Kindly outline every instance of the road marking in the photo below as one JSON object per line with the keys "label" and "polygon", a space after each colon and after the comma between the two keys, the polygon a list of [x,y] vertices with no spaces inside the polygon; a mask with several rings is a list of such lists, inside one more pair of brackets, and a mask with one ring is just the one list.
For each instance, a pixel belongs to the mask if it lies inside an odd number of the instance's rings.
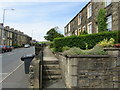
{"label": "road marking", "polygon": [[9,73],[0,73],[0,75],[7,74]]}
{"label": "road marking", "polygon": [[9,55],[15,54],[17,52],[12,53],[8,54]]}
{"label": "road marking", "polygon": [[13,73],[20,67],[22,66],[24,62],[22,63],[14,70],[10,73],[2,80],[0,82],[1,83],[8,77]]}

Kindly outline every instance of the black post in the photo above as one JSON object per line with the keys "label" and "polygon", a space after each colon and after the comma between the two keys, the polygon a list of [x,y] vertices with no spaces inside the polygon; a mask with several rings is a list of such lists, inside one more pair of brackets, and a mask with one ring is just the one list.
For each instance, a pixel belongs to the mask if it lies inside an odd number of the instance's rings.
{"label": "black post", "polygon": [[39,75],[40,73],[39,78],[39,90],[42,90],[43,88],[42,82],[43,80],[42,81],[43,69],[42,71],[43,67],[43,44],[40,45],[41,49],[40,52],[40,56],[39,69]]}

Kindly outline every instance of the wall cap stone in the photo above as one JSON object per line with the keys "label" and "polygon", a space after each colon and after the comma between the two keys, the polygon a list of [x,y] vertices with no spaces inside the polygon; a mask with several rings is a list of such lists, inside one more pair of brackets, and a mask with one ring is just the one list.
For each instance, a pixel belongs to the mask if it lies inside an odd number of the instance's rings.
{"label": "wall cap stone", "polygon": [[109,55],[64,55],[60,53],[59,55],[61,55],[67,58],[109,58],[111,56]]}
{"label": "wall cap stone", "polygon": [[110,57],[110,55],[67,55],[68,58],[106,58]]}
{"label": "wall cap stone", "polygon": [[109,50],[113,51],[117,50],[120,51],[120,48],[104,48],[104,50]]}

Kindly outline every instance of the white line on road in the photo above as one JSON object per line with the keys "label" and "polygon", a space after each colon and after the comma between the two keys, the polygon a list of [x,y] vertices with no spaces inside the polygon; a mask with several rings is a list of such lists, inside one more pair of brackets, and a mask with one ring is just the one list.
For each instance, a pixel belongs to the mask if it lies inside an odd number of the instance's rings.
{"label": "white line on road", "polygon": [[12,53],[8,54],[9,55],[15,54],[17,52]]}
{"label": "white line on road", "polygon": [[0,82],[1,83],[8,77],[13,73],[20,67],[22,66],[24,62],[22,63],[14,70],[10,73],[2,80]]}
{"label": "white line on road", "polygon": [[9,73],[0,73],[0,75],[7,74]]}

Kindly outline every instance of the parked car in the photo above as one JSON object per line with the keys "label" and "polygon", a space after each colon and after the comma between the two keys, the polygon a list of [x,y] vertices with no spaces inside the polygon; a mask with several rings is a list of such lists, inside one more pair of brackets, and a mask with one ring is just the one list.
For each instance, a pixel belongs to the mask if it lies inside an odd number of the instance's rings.
{"label": "parked car", "polygon": [[24,46],[25,48],[29,48],[31,46],[29,44],[25,44]]}
{"label": "parked car", "polygon": [[9,51],[7,52],[12,51],[13,47],[11,46],[6,46],[6,51]]}
{"label": "parked car", "polygon": [[7,51],[6,45],[0,45],[0,50],[1,48],[2,53]]}

